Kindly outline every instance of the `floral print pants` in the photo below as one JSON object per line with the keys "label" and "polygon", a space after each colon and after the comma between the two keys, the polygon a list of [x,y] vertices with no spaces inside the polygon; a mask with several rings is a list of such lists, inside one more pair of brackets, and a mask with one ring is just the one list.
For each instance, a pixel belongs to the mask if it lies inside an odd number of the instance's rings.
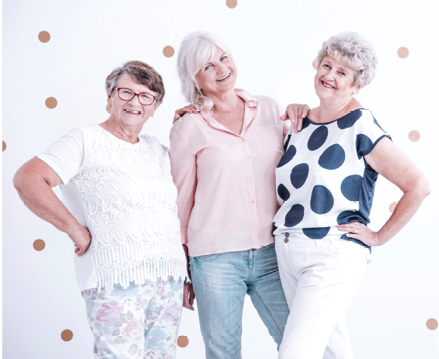
{"label": "floral print pants", "polygon": [[119,285],[114,285],[113,290],[93,289],[83,291],[81,296],[85,299],[89,324],[94,336],[94,353],[96,359],[174,359],[177,346],[178,330],[181,316],[183,293],[183,281],[157,279],[156,282],[149,280],[144,285],[135,285],[132,281],[128,288],[124,289]]}

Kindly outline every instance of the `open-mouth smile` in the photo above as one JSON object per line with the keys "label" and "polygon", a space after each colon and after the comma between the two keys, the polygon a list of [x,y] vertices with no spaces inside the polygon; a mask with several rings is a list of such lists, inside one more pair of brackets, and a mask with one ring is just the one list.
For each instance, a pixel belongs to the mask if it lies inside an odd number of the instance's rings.
{"label": "open-mouth smile", "polygon": [[130,114],[139,115],[142,113],[140,111],[132,110],[124,109],[125,112]]}
{"label": "open-mouth smile", "polygon": [[336,87],[332,86],[324,81],[321,81],[322,86],[326,88],[335,89],[335,88]]}
{"label": "open-mouth smile", "polygon": [[217,82],[221,82],[226,80],[227,79],[231,76],[231,73],[228,74],[216,80]]}

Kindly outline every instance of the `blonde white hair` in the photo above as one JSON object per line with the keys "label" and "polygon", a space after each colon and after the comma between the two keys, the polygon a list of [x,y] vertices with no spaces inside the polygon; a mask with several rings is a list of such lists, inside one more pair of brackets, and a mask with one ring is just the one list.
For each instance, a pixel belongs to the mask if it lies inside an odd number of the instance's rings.
{"label": "blonde white hair", "polygon": [[376,67],[378,60],[372,44],[363,39],[360,35],[354,32],[346,32],[346,31],[331,37],[323,43],[322,47],[319,51],[316,60],[318,67],[327,55],[334,57],[338,61],[344,64],[353,70],[354,70],[354,84],[355,86],[359,85],[364,86],[369,84],[373,79],[375,77]]}
{"label": "blonde white hair", "polygon": [[190,33],[183,39],[178,53],[177,64],[178,73],[180,78],[182,92],[186,100],[201,110],[210,110],[213,106],[213,101],[205,96],[199,87],[195,76],[212,57],[216,47],[217,47],[232,56],[228,46],[216,35],[206,32],[197,31]]}

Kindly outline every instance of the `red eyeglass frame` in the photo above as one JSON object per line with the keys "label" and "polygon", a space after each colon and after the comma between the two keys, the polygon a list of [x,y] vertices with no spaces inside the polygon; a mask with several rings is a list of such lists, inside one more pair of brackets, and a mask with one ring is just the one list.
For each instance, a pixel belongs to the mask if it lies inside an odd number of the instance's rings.
{"label": "red eyeglass frame", "polygon": [[[116,90],[119,98],[123,101],[127,101],[125,102],[131,101],[136,95],[138,98],[138,100],[141,105],[145,106],[149,106],[153,104],[157,101],[157,97],[151,94],[147,93],[135,93],[132,89],[126,88],[119,88],[115,87],[114,90]],[[139,95],[141,94],[146,94],[153,97],[154,99],[151,104],[149,104],[147,105],[140,102],[140,98]],[[119,92],[120,89],[123,89],[131,91],[134,94],[132,98],[128,100],[122,99]]]}

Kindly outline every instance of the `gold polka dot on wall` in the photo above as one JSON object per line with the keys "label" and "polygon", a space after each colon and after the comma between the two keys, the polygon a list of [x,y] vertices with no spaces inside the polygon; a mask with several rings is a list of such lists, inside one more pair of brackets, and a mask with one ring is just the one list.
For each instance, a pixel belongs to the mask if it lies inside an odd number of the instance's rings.
{"label": "gold polka dot on wall", "polygon": [[226,0],[226,3],[227,7],[231,8],[235,8],[237,5],[237,0]]}
{"label": "gold polka dot on wall", "polygon": [[46,99],[45,103],[48,108],[51,109],[55,108],[57,105],[57,100],[55,98],[51,97],[50,97]]}
{"label": "gold polka dot on wall", "polygon": [[418,131],[414,130],[410,132],[408,138],[409,136],[410,141],[415,142],[417,142],[420,138],[420,133]]}
{"label": "gold polka dot on wall", "polygon": [[398,202],[394,202],[390,204],[389,209],[389,210],[392,214]]}
{"label": "gold polka dot on wall", "polygon": [[163,48],[163,52],[164,56],[169,58],[173,56],[175,52],[173,47],[171,46],[166,46]]}
{"label": "gold polka dot on wall", "polygon": [[182,348],[186,347],[188,345],[189,341],[187,337],[188,336],[179,336],[177,341],[177,345]]}
{"label": "gold polka dot on wall", "polygon": [[42,31],[38,34],[38,38],[41,42],[46,43],[50,40],[50,34],[46,31]]}
{"label": "gold polka dot on wall", "polygon": [[312,65],[314,69],[317,69],[317,61],[315,60],[313,60]]}
{"label": "gold polka dot on wall", "polygon": [[238,0],[226,0],[226,4],[228,8],[232,9],[236,7],[238,4]]}
{"label": "gold polka dot on wall", "polygon": [[65,329],[67,330],[62,331],[61,335],[61,339],[64,341],[69,341],[73,338],[73,334],[71,330]]}
{"label": "gold polka dot on wall", "polygon": [[438,321],[436,319],[430,318],[432,319],[428,319],[426,324],[428,329],[432,330],[436,330],[438,327]]}
{"label": "gold polka dot on wall", "polygon": [[409,54],[409,50],[405,47],[400,47],[397,52],[398,56],[401,58],[407,58]]}
{"label": "gold polka dot on wall", "polygon": [[40,239],[38,239],[34,241],[33,246],[36,251],[42,251],[44,249],[46,244],[45,244],[44,240]]}
{"label": "gold polka dot on wall", "polygon": [[5,142],[3,140],[2,142],[2,152],[5,151],[7,146]]}

